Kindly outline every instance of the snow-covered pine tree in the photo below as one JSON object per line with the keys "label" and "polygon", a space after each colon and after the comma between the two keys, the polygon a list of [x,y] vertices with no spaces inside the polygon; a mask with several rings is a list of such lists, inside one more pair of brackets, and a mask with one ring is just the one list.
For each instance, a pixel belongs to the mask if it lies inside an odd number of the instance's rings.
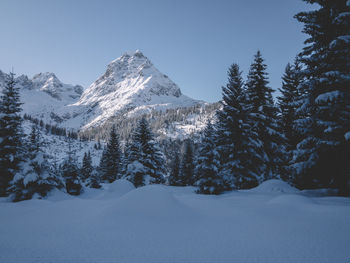
{"label": "snow-covered pine tree", "polygon": [[132,137],[132,141],[129,146],[127,155],[128,157],[126,168],[126,178],[129,180],[137,187],[147,184],[159,184],[165,182],[164,176],[165,172],[165,162],[163,153],[161,152],[157,143],[154,138],[154,136],[150,129],[148,122],[145,118],[142,117],[133,133]]}
{"label": "snow-covered pine tree", "polygon": [[100,176],[101,179],[102,175],[107,173],[107,159],[108,159],[106,155],[107,150],[105,145],[105,147],[103,149],[102,154],[99,165],[97,168],[97,170]]}
{"label": "snow-covered pine tree", "polygon": [[173,186],[177,186],[181,185],[180,178],[180,158],[179,154],[175,154],[174,159],[171,165],[171,168],[168,180],[169,185]]}
{"label": "snow-covered pine tree", "polygon": [[218,134],[216,143],[220,157],[220,175],[224,180],[226,189],[238,188],[239,189],[252,188],[258,184],[259,178],[264,169],[262,153],[262,142],[258,139],[257,134],[252,127],[252,119],[247,109],[242,77],[238,64],[232,64],[228,71],[228,82],[226,86],[222,88],[222,109],[217,111],[217,116],[216,129]]}
{"label": "snow-covered pine tree", "polygon": [[85,151],[84,156],[82,161],[81,174],[81,178],[83,182],[86,182],[91,176],[94,169],[92,165],[92,160],[90,151],[86,152]]}
{"label": "snow-covered pine tree", "polygon": [[114,181],[119,178],[120,178],[121,168],[122,170],[121,159],[122,157],[119,139],[119,137],[114,126],[112,126],[109,137],[109,140],[105,149],[102,156],[100,163],[101,163],[100,167],[101,177],[104,182],[112,183]]}
{"label": "snow-covered pine tree", "polygon": [[95,168],[91,173],[90,177],[87,180],[86,186],[87,185],[89,187],[98,189],[101,188],[101,183],[100,185],[101,181],[100,175],[96,170]]}
{"label": "snow-covered pine tree", "polygon": [[82,191],[82,187],[79,174],[79,170],[74,150],[72,148],[72,141],[73,139],[69,137],[68,140],[68,148],[67,157],[65,161],[61,167],[62,175],[65,181],[66,192],[72,195],[80,195],[81,191]]}
{"label": "snow-covered pine tree", "polygon": [[195,158],[194,153],[193,144],[192,140],[188,138],[184,141],[183,148],[183,152],[181,157],[180,170],[180,179],[179,181],[180,185],[185,186],[194,185],[195,181],[196,181],[194,172],[195,164]]}
{"label": "snow-covered pine tree", "polygon": [[274,104],[272,94],[274,90],[268,86],[268,74],[266,71],[267,66],[265,64],[260,51],[257,52],[251,65],[246,84],[247,105],[249,106],[250,115],[254,117],[254,129],[257,133],[260,140],[263,144],[263,152],[264,150],[266,168],[263,174],[263,179],[271,179],[279,176],[280,170],[280,166],[283,162],[282,135],[278,130],[277,119],[277,110]]}
{"label": "snow-covered pine tree", "polygon": [[285,149],[284,159],[284,163],[283,165],[285,173],[282,175],[285,180],[290,182],[294,182],[294,174],[293,170],[291,166],[293,159],[293,152],[295,151],[296,147],[300,140],[301,136],[296,126],[296,122],[299,117],[297,112],[299,103],[301,96],[299,87],[302,82],[301,66],[297,57],[292,66],[289,62],[285,68],[285,72],[282,78],[282,86],[279,90],[281,94],[277,99],[278,99],[277,105],[278,103],[279,116],[278,121],[279,125],[279,129],[284,135],[283,141]]}
{"label": "snow-covered pine tree", "polygon": [[20,115],[21,109],[19,90],[16,86],[15,74],[11,72],[6,80],[5,85],[2,91],[2,95],[0,99],[0,172],[0,196],[7,196],[9,184],[16,172],[19,172],[19,164],[22,158],[23,147],[22,140],[23,135],[22,128],[22,119]]}
{"label": "snow-covered pine tree", "polygon": [[217,151],[215,141],[216,141],[214,128],[210,122],[208,122],[204,131],[204,135],[202,138],[198,154],[195,171],[197,182],[195,183],[199,188],[197,192],[203,194],[220,194],[224,189],[224,179],[220,176],[219,171],[220,162],[219,161],[219,155]]}
{"label": "snow-covered pine tree", "polygon": [[336,187],[341,195],[350,194],[349,182],[350,176],[350,164],[349,160],[350,152],[350,2],[346,0],[317,0],[313,1],[303,0],[308,3],[318,4],[318,9],[299,13],[295,16],[298,21],[304,24],[303,32],[310,36],[305,42],[306,45],[300,55],[301,61],[307,68],[303,71],[305,80],[302,86],[304,97],[300,107],[304,117],[298,121],[303,138],[298,145],[295,153],[296,167],[298,171],[298,185],[303,188],[316,187]]}
{"label": "snow-covered pine tree", "polygon": [[64,186],[63,182],[63,178],[61,176],[60,167],[58,163],[57,153],[54,153],[52,157],[51,155],[51,160],[50,173],[57,177],[61,178],[60,179],[58,188],[62,188]]}
{"label": "snow-covered pine tree", "polygon": [[14,201],[18,201],[30,199],[32,198],[34,194],[38,194],[43,197],[50,191],[54,188],[58,188],[60,184],[60,180],[51,170],[46,156],[41,149],[42,143],[39,131],[34,124],[26,144],[26,153],[21,163],[21,170],[17,172],[12,181],[10,189],[11,195],[11,199]]}
{"label": "snow-covered pine tree", "polygon": [[[82,171],[83,177],[87,178],[85,180],[87,186],[89,187],[98,189],[101,188],[101,181],[100,174],[92,165],[92,160],[90,151],[87,152],[89,153],[85,153],[84,157],[85,159],[85,163],[83,160],[83,165],[82,169],[85,171]],[[85,156],[86,154],[86,158]]]}
{"label": "snow-covered pine tree", "polygon": [[145,182],[144,178],[146,173],[145,168],[140,161],[141,157],[141,146],[139,141],[135,139],[136,140],[132,139],[132,140],[127,146],[125,150],[125,157],[124,168],[125,178],[129,180],[131,182],[137,187],[144,186]]}

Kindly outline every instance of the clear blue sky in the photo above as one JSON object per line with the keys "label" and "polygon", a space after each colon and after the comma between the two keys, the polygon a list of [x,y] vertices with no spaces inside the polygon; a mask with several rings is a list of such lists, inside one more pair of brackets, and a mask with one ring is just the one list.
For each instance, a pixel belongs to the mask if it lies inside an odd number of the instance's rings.
{"label": "clear blue sky", "polygon": [[108,63],[125,52],[140,49],[155,65],[160,70],[177,83],[185,94],[195,98],[213,102],[221,99],[221,86],[226,83],[226,70],[234,62],[239,63],[245,76],[256,51],[260,49],[266,61],[270,75],[271,86],[276,90],[281,84],[281,76],[288,61],[292,61],[295,56],[302,48],[305,35],[301,33],[302,26],[293,17],[297,12],[311,8],[299,0],[242,0],[220,1],[145,0],[140,1],[76,0],[2,0],[0,8],[0,69],[7,72],[13,67],[16,74],[26,74],[31,76],[39,72],[54,72],[64,83],[79,84],[87,87],[104,72]]}

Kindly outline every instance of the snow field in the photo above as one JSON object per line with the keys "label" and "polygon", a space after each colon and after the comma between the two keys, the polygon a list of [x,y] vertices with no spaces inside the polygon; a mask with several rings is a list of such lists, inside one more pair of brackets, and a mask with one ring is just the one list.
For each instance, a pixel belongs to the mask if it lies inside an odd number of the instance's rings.
{"label": "snow field", "polygon": [[350,199],[337,197],[307,197],[285,183],[278,181],[267,181],[254,190],[236,191],[217,196],[196,195],[193,187],[172,187],[160,185],[151,185],[135,189],[128,181],[118,180],[112,184],[103,186],[103,190],[85,189],[83,196],[73,197],[55,190],[46,200],[32,200],[15,203],[0,199],[0,262],[175,262],[318,262],[350,262],[349,244],[350,228]]}

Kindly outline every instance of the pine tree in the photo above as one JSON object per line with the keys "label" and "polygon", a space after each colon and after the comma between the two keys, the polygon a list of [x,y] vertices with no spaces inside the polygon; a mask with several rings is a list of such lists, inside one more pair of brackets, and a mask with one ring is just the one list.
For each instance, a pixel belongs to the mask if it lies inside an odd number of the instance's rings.
{"label": "pine tree", "polygon": [[103,175],[107,173],[108,165],[108,161],[107,163],[108,157],[106,155],[107,150],[105,145],[105,147],[103,149],[101,159],[100,157],[100,162],[98,168],[97,167],[98,172],[100,175],[101,178],[102,176]]}
{"label": "pine tree", "polygon": [[100,167],[101,177],[104,182],[108,182],[110,183],[114,181],[120,177],[121,169],[122,168],[121,159],[122,158],[121,153],[120,146],[119,137],[114,126],[113,126],[110,132],[110,137],[106,147],[103,153],[100,163]]}
{"label": "pine tree", "polygon": [[92,165],[92,160],[90,151],[89,150],[87,154],[86,152],[84,156],[85,160],[84,162],[83,160],[83,165],[82,169],[85,171],[82,173],[83,178],[87,178],[85,180],[87,186],[98,189],[101,188],[101,181],[100,174]]}
{"label": "pine tree", "polygon": [[85,182],[90,178],[94,169],[92,165],[92,160],[90,151],[84,153],[83,162],[82,160],[81,175],[82,181]]}
{"label": "pine tree", "polygon": [[219,155],[216,148],[215,141],[216,141],[214,129],[210,122],[208,122],[204,131],[204,135],[201,141],[195,171],[197,182],[195,183],[199,186],[198,193],[207,194],[220,194],[224,189],[224,182],[222,177],[220,176],[219,171],[220,162],[219,161]]}
{"label": "pine tree", "polygon": [[258,139],[257,134],[252,127],[253,119],[248,111],[243,85],[242,74],[237,64],[232,64],[228,71],[228,82],[226,86],[222,88],[222,109],[217,112],[217,120],[216,127],[218,135],[216,141],[216,143],[220,157],[220,174],[225,182],[225,188],[228,190],[234,188],[243,189],[253,187],[257,185],[260,176],[264,169],[262,153],[262,142]]}
{"label": "pine tree", "polygon": [[299,87],[302,82],[301,66],[297,58],[296,60],[295,58],[294,65],[287,64],[284,74],[282,78],[282,86],[279,90],[282,96],[277,97],[278,101],[279,111],[280,114],[278,124],[279,122],[279,129],[284,135],[283,141],[285,149],[284,161],[284,165],[285,172],[284,179],[290,182],[294,182],[294,172],[291,168],[293,160],[293,153],[295,150],[297,145],[301,138],[301,136],[296,126],[296,122],[299,117],[298,112],[298,107],[301,96]]}
{"label": "pine tree", "polygon": [[303,32],[310,36],[305,42],[306,45],[300,55],[301,61],[306,68],[303,72],[305,80],[302,85],[303,99],[300,107],[303,117],[298,120],[299,128],[302,133],[303,138],[299,143],[294,157],[296,161],[295,167],[297,168],[299,186],[304,188],[315,187],[336,187],[341,195],[349,194],[350,164],[349,160],[350,152],[350,70],[350,2],[345,0],[322,0],[308,1],[304,0],[308,3],[317,3],[319,8],[315,10],[300,13],[295,16],[299,22],[305,23]]}
{"label": "pine tree", "polygon": [[297,112],[298,102],[300,99],[299,85],[302,83],[302,78],[300,62],[296,59],[293,65],[287,64],[284,74],[282,78],[282,88],[279,89],[281,96],[277,97],[280,114],[280,126],[283,133],[286,139],[285,141],[287,146],[286,150],[289,152],[295,149],[300,137],[297,130],[295,126],[295,122],[298,117]]}
{"label": "pine tree", "polygon": [[180,179],[180,158],[178,154],[177,153],[174,157],[174,159],[171,165],[171,169],[168,180],[169,185],[173,186],[177,186],[181,185]]}
{"label": "pine tree", "polygon": [[58,177],[53,173],[51,171],[47,158],[41,149],[42,142],[37,128],[33,124],[32,129],[27,142],[26,153],[21,163],[21,171],[18,171],[12,180],[10,189],[12,201],[19,201],[24,200],[31,199],[34,194],[38,194],[43,197],[50,191],[54,188],[58,188],[60,185],[60,181]]}
{"label": "pine tree", "polygon": [[183,152],[180,165],[180,185],[185,186],[187,186],[194,185],[195,181],[196,181],[194,172],[195,164],[195,159],[193,147],[193,143],[190,139],[186,139],[183,146]]}
{"label": "pine tree", "polygon": [[268,74],[266,70],[267,67],[261,55],[260,51],[258,51],[254,58],[254,62],[251,64],[246,85],[247,101],[250,113],[254,118],[254,130],[257,132],[259,140],[263,142],[263,149],[266,168],[262,175],[264,180],[278,177],[280,172],[280,166],[283,162],[283,151],[281,143],[282,137],[278,130],[277,119],[277,110],[274,104],[272,94],[274,90],[268,86]]}
{"label": "pine tree", "polygon": [[164,160],[164,156],[154,138],[154,136],[150,129],[149,125],[146,119],[142,118],[139,122],[136,128],[133,133],[132,137],[132,141],[128,149],[127,148],[128,153],[127,154],[128,158],[126,166],[126,177],[137,187],[147,184],[159,184],[165,182],[164,176],[165,172]]}
{"label": "pine tree", "polygon": [[99,173],[94,169],[91,174],[89,178],[87,180],[87,186],[89,187],[98,189],[101,188],[101,184],[100,183],[101,181]]}
{"label": "pine tree", "polygon": [[14,77],[14,73],[10,73],[9,77],[6,80],[0,101],[0,172],[1,170],[0,179],[0,196],[7,196],[9,184],[16,172],[18,172],[20,167],[19,166],[22,156],[23,147],[22,140],[22,119],[20,115],[21,109],[19,90],[16,86],[16,82]]}
{"label": "pine tree", "polygon": [[125,177],[130,181],[137,187],[144,186],[145,184],[144,178],[145,176],[145,168],[140,161],[141,157],[141,145],[137,138],[133,138],[131,142],[129,142],[126,148],[125,153],[125,158],[124,169]]}
{"label": "pine tree", "polygon": [[62,175],[65,181],[66,192],[72,195],[79,195],[82,191],[82,187],[79,175],[79,167],[78,169],[75,153],[72,148],[72,138],[69,138],[68,150],[67,154],[67,158],[61,167]]}

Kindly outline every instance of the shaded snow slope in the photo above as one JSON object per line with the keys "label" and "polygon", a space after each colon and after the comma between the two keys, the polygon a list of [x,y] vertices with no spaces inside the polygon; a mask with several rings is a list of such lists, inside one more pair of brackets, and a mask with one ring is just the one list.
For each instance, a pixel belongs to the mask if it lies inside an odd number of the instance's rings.
{"label": "shaded snow slope", "polygon": [[[350,198],[330,197],[306,198],[298,194],[287,194],[276,191],[268,193],[247,191],[238,191],[216,196],[195,195],[193,187],[170,187],[155,185],[134,189],[125,181],[116,182],[103,190],[87,189],[83,196],[73,197],[55,192],[47,200],[33,200],[16,203],[6,202],[4,198],[0,198],[0,262],[12,263],[17,262],[53,262],[98,262],[102,263],[113,262],[135,263],[144,262],[195,262],[210,263],[214,262],[227,263],[237,262],[302,263],[324,263],[329,262],[346,263],[350,261],[350,253],[348,244],[350,233]],[[115,198],[103,197],[103,193],[116,193]],[[123,193],[118,197],[116,192]]]}

